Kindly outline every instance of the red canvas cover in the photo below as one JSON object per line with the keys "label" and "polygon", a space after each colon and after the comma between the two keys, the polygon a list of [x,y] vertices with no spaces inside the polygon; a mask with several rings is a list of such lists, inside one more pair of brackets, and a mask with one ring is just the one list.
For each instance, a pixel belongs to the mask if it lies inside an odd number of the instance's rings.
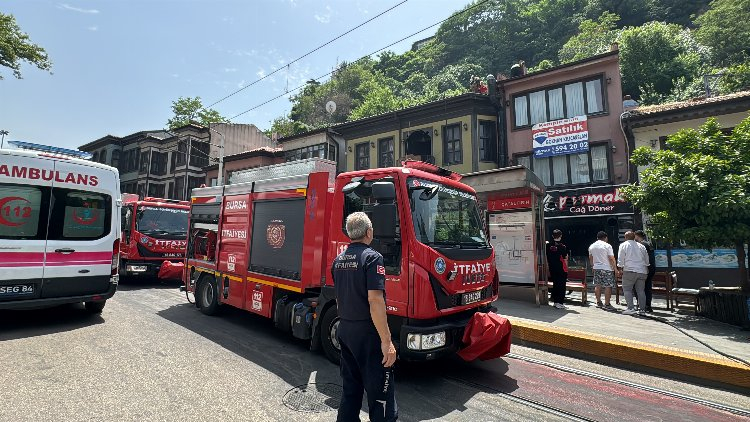
{"label": "red canvas cover", "polygon": [[168,261],[164,261],[158,273],[158,279],[164,279],[181,280],[184,267],[184,264],[181,262],[175,263]]}
{"label": "red canvas cover", "polygon": [[511,323],[507,319],[492,312],[485,313],[477,312],[467,324],[462,341],[466,346],[457,353],[461,358],[467,361],[471,361],[476,359],[485,360],[497,358],[505,355],[510,352],[511,340]]}

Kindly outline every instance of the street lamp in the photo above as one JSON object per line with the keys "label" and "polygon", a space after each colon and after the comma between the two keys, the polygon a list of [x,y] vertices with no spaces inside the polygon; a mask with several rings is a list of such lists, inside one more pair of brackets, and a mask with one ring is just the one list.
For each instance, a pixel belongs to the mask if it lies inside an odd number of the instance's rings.
{"label": "street lamp", "polygon": [[224,134],[212,128],[209,122],[208,129],[220,135],[220,145],[218,146],[219,150],[219,156],[217,186],[223,186],[223,172],[224,158],[225,138]]}
{"label": "street lamp", "polygon": [[4,137],[10,133],[6,130],[0,130],[0,134],[2,137],[0,140],[0,149],[3,148],[4,142]]}

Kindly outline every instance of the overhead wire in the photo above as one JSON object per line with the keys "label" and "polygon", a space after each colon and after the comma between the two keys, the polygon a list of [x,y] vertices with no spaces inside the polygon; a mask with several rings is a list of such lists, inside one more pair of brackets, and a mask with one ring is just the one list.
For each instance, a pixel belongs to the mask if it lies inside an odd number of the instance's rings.
{"label": "overhead wire", "polygon": [[[401,42],[425,31],[441,24],[455,17],[488,3],[491,0],[484,0],[468,8],[453,14],[447,18],[426,27],[402,38],[368,54],[363,56],[351,63],[353,64],[362,60],[387,49]],[[291,93],[299,90],[305,87],[307,83],[296,87],[281,94],[267,100],[228,119],[230,121],[249,112],[259,108],[278,99],[286,96]],[[307,81],[319,81],[322,79],[335,73],[339,69],[335,69],[327,73],[316,78]]]}
{"label": "overhead wire", "polygon": [[325,47],[378,18],[400,6],[407,2],[409,0],[404,0],[400,2],[382,12],[359,24],[346,31],[317,47],[311,50],[286,64],[285,66],[278,68],[254,81],[208,105],[203,109],[207,109],[239,93],[265,79],[279,72],[284,69],[289,69],[289,66],[316,52]]}

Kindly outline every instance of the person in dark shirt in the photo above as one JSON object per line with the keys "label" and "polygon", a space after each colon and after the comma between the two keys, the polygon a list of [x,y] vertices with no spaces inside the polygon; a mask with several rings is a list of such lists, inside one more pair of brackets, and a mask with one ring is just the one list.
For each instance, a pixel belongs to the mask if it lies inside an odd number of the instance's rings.
{"label": "person in dark shirt", "polygon": [[385,269],[382,255],[368,246],[373,240],[372,224],[366,213],[356,212],[349,215],[346,220],[346,231],[352,241],[343,253],[337,256],[332,265],[332,270],[338,313],[340,319],[337,334],[341,350],[340,370],[343,381],[343,391],[337,421],[358,421],[364,391],[367,391],[370,421],[395,421],[397,417],[393,365],[396,359],[396,352],[387,323],[385,297]]}
{"label": "person in dark shirt", "polygon": [[564,304],[565,298],[565,290],[567,279],[567,270],[568,248],[562,241],[562,231],[556,228],[553,232],[553,241],[546,244],[546,253],[550,275],[553,285],[551,293],[552,300],[555,308],[562,309],[568,309]]}
{"label": "person in dark shirt", "polygon": [[645,309],[647,313],[653,313],[652,304],[652,293],[653,279],[655,272],[655,253],[652,245],[646,238],[645,232],[642,230],[637,230],[635,233],[635,238],[639,243],[643,244],[647,251],[649,259],[648,274],[645,283],[645,289],[646,305]]}

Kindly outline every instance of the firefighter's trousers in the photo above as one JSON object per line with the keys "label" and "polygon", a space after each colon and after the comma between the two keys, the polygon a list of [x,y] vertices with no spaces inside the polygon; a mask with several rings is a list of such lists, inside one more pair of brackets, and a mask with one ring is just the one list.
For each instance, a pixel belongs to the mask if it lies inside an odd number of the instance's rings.
{"label": "firefighter's trousers", "polygon": [[380,339],[372,321],[354,321],[340,320],[338,331],[338,337],[341,348],[341,363],[340,368],[343,381],[343,392],[337,420],[341,422],[359,421],[359,412],[362,404],[363,392],[367,392],[369,415],[371,422],[387,421],[395,421],[397,417],[397,407],[395,397],[395,383],[393,367],[384,369],[382,362],[383,358]]}

